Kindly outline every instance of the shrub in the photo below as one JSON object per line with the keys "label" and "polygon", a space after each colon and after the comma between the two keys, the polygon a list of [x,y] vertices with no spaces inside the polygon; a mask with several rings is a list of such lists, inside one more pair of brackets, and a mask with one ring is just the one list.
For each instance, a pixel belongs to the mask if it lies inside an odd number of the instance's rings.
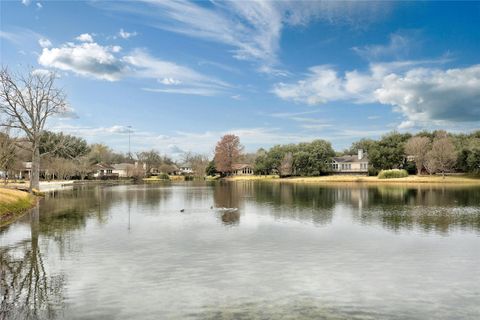
{"label": "shrub", "polygon": [[380,179],[384,179],[401,178],[408,177],[408,172],[405,170],[394,169],[390,170],[383,170],[378,174],[378,178]]}
{"label": "shrub", "polygon": [[380,171],[372,166],[369,166],[368,169],[368,176],[377,176],[379,172]]}
{"label": "shrub", "polygon": [[164,173],[160,173],[158,176],[158,179],[163,180],[170,180],[170,178],[168,174]]}
{"label": "shrub", "polygon": [[193,181],[194,179],[195,178],[191,175],[186,175],[185,177],[185,181]]}

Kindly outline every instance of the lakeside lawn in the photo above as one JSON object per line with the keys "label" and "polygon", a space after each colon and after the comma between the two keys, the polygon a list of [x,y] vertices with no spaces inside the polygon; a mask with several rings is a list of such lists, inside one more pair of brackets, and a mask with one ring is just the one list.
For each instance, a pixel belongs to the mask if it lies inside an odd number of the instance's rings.
{"label": "lakeside lawn", "polygon": [[316,177],[298,177],[284,178],[280,179],[278,176],[272,175],[270,176],[235,176],[227,178],[228,181],[255,181],[259,180],[266,181],[297,183],[366,183],[385,184],[397,183],[420,184],[426,183],[443,184],[480,184],[480,178],[478,177],[464,175],[446,176],[445,177],[434,175],[425,175],[419,176],[413,175],[402,178],[380,179],[376,176],[365,176],[343,175],[322,176]]}
{"label": "lakeside lawn", "polygon": [[0,226],[8,223],[20,214],[31,208],[35,204],[36,200],[34,196],[26,192],[21,191],[13,189],[4,188],[0,188]]}

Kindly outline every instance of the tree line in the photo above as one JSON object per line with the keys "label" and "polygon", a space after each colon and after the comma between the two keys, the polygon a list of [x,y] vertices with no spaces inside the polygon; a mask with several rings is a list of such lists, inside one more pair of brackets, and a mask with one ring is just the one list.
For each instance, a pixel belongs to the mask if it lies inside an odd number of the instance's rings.
{"label": "tree line", "polygon": [[244,162],[253,166],[255,174],[261,175],[278,174],[282,176],[317,176],[331,173],[332,158],[336,156],[349,155],[356,155],[360,148],[368,155],[369,163],[369,175],[377,175],[381,170],[396,169],[405,169],[411,174],[431,174],[457,172],[480,174],[480,130],[469,134],[461,133],[451,133],[441,130],[431,132],[423,131],[413,134],[394,131],[384,135],[378,139],[361,139],[352,143],[351,147],[340,152],[335,152],[330,142],[320,139],[305,143],[276,145],[267,150],[262,148],[255,153],[242,153],[243,149],[239,137],[232,135],[226,135],[217,143],[214,160],[210,163],[206,173],[211,176],[217,172],[223,175],[231,175],[234,171],[234,164]]}
{"label": "tree line", "polygon": [[[268,150],[262,149],[253,154],[245,153],[238,137],[234,135],[225,135],[217,144],[212,162],[204,155],[187,153],[183,160],[191,162],[191,166],[197,174],[217,174],[228,175],[234,173],[234,165],[239,162],[246,162],[252,165],[256,174],[266,174],[277,173],[283,176],[297,175],[304,176],[314,176],[328,173],[332,156],[344,154],[355,154],[359,148],[365,150],[369,157],[369,173],[373,175],[384,169],[401,168],[420,174],[425,172],[431,174],[455,171],[480,174],[480,131],[468,134],[455,134],[442,131],[428,132],[424,131],[414,135],[407,133],[392,132],[383,136],[379,140],[364,139],[354,142],[350,148],[341,153],[335,153],[330,143],[320,139],[311,142],[274,146]],[[11,171],[18,157],[31,160],[30,190],[39,188],[41,161],[44,167],[55,168],[53,176],[66,178],[75,175],[84,177],[92,163],[132,162],[135,158],[130,154],[124,155],[113,152],[109,147],[101,144],[88,145],[82,138],[45,131],[47,120],[56,115],[70,112],[65,93],[56,86],[57,74],[31,71],[24,74],[14,73],[4,67],[0,71],[0,161],[0,170],[6,172]],[[154,167],[167,172],[174,164],[172,160],[153,150],[136,154],[136,160],[146,164],[148,174]]]}
{"label": "tree line", "polygon": [[[131,164],[131,170],[127,170],[130,176],[149,176],[159,174],[171,174],[177,172],[180,163],[154,149],[137,152],[132,154],[117,152],[106,145],[101,143],[88,144],[85,139],[60,132],[43,131],[39,141],[40,167],[40,177],[48,180],[53,179],[59,179],[64,180],[73,178],[84,179],[91,173],[94,164]],[[0,132],[0,170],[13,176],[23,168],[23,162],[31,162],[30,148],[27,141],[11,136],[6,129]],[[207,155],[185,152],[179,161],[192,167],[194,174],[199,173],[203,176],[209,164],[210,160]],[[139,170],[135,169],[134,163],[139,163]]]}

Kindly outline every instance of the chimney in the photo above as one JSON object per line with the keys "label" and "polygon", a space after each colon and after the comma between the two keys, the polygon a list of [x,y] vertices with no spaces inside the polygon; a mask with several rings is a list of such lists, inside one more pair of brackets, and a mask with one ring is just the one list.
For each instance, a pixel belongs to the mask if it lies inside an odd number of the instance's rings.
{"label": "chimney", "polygon": [[358,160],[361,160],[363,157],[363,149],[358,149]]}

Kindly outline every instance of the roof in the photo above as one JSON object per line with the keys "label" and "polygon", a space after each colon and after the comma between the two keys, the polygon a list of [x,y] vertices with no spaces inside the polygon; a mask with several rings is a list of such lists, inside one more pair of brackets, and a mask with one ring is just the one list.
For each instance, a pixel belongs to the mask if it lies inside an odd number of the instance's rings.
{"label": "roof", "polygon": [[363,159],[358,159],[358,155],[346,155],[339,157],[333,157],[333,160],[336,162],[342,163],[347,162],[368,162],[369,160],[367,155],[365,153],[362,158]]}
{"label": "roof", "polygon": [[112,167],[116,170],[126,170],[135,166],[133,164],[125,163],[121,163],[119,164],[113,164]]}
{"label": "roof", "polygon": [[183,163],[178,166],[181,168],[190,168],[192,167],[190,163]]}
{"label": "roof", "polygon": [[102,163],[98,163],[93,166],[93,167],[99,170],[111,170],[116,169],[110,165]]}
{"label": "roof", "polygon": [[249,164],[241,163],[236,163],[238,164],[233,164],[232,167],[233,170],[239,170],[247,168],[253,168],[253,166]]}

